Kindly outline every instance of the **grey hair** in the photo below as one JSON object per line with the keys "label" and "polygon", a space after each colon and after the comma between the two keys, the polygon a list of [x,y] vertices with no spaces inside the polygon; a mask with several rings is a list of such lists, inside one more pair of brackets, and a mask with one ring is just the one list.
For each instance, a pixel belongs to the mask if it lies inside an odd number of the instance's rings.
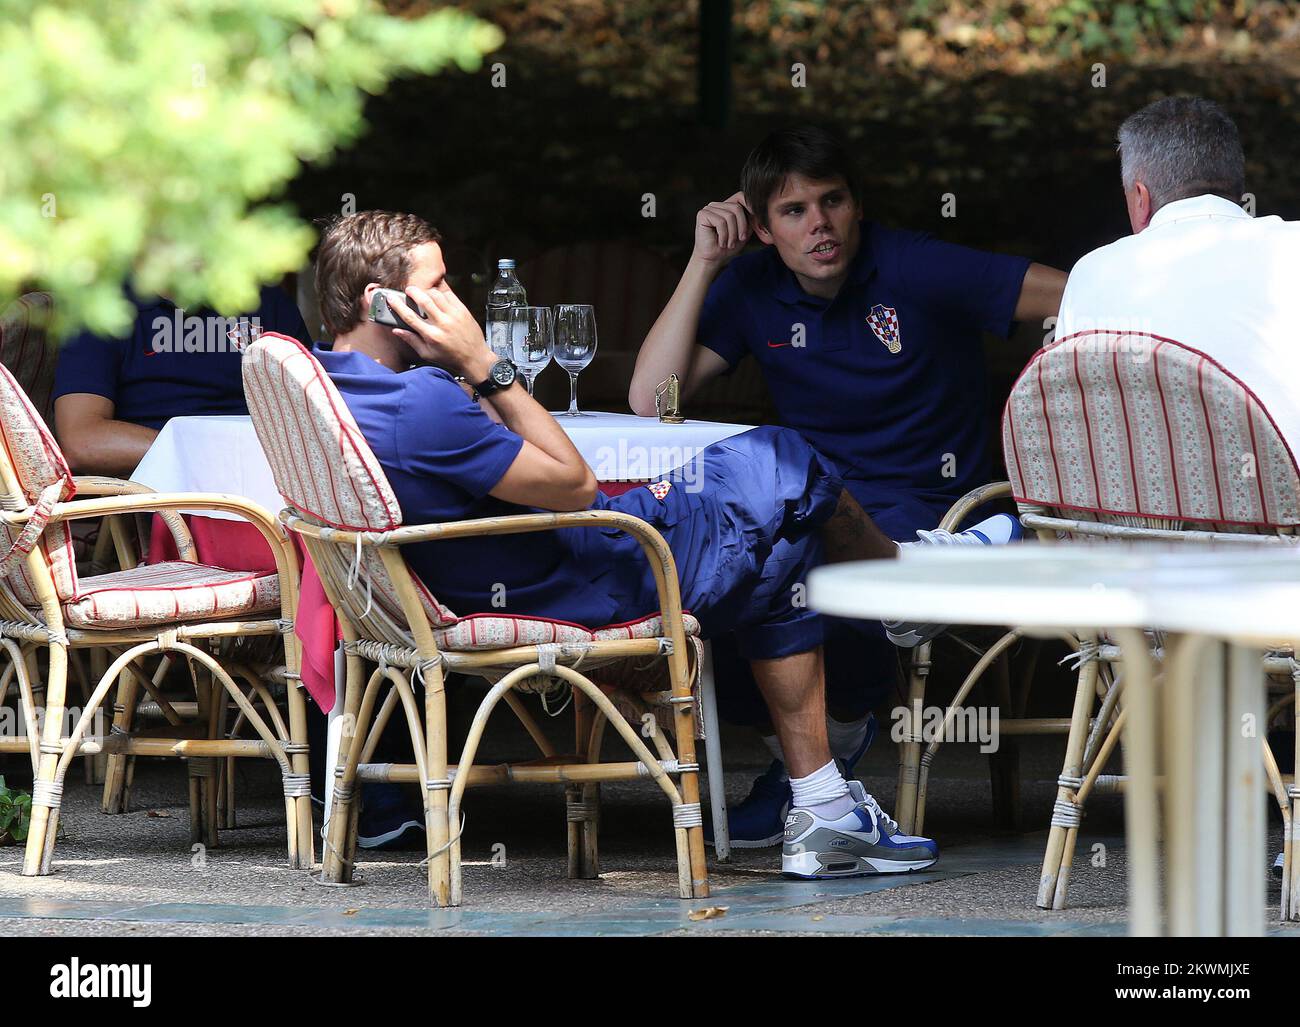
{"label": "grey hair", "polygon": [[1158,100],[1129,116],[1119,128],[1118,139],[1123,186],[1127,191],[1140,179],[1150,192],[1153,210],[1174,201],[1210,192],[1239,203],[1244,192],[1244,156],[1236,124],[1217,103],[1198,97],[1172,97]]}

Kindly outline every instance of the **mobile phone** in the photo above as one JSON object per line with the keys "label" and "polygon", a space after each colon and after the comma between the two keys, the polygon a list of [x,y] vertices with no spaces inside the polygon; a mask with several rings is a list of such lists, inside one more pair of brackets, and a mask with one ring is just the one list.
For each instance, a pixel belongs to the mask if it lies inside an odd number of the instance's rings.
{"label": "mobile phone", "polygon": [[380,288],[373,295],[369,310],[369,319],[374,322],[398,328],[405,328],[406,324],[392,309],[393,305],[403,303],[422,319],[428,320],[427,316],[414,300],[400,290]]}

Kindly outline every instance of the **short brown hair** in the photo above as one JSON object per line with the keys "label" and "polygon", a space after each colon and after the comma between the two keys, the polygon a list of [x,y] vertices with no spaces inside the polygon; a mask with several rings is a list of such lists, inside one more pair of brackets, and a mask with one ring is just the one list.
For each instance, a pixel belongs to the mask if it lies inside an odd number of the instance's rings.
{"label": "short brown hair", "polygon": [[780,190],[789,175],[798,174],[814,181],[827,181],[840,176],[844,179],[855,202],[861,202],[861,187],[852,158],[838,137],[819,127],[807,125],[773,131],[750,153],[741,171],[741,186],[751,210],[761,225],[768,227],[768,205],[772,195]]}
{"label": "short brown hair", "polygon": [[334,218],[326,223],[316,262],[315,282],[321,315],[326,329],[333,338],[349,331],[363,320],[360,300],[366,286],[373,281],[386,288],[403,289],[410,275],[410,249],[426,243],[440,241],[441,236],[427,221],[417,215],[382,211],[367,211]]}

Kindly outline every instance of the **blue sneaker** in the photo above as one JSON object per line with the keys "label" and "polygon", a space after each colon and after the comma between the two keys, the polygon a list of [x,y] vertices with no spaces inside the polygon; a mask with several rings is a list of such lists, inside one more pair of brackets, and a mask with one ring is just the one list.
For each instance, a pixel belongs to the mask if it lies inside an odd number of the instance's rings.
{"label": "blue sneaker", "polygon": [[885,813],[859,781],[849,781],[850,793],[857,805],[842,817],[832,820],[819,817],[809,809],[797,808],[790,809],[785,826],[782,859],[782,874],[805,879],[818,879],[906,872],[927,868],[937,861],[939,855],[936,843],[929,839],[899,834],[897,823]]}
{"label": "blue sneaker", "polygon": [[[792,799],[792,790],[783,762],[774,759],[768,769],[754,780],[749,793],[741,803],[728,808],[728,832],[732,847],[741,849],[770,847],[779,844],[782,840],[786,815]],[[714,846],[712,822],[707,819],[704,825],[704,838],[706,845]]]}
{"label": "blue sneaker", "polygon": [[[728,826],[731,845],[736,848],[761,848],[772,847],[782,842],[786,816],[792,801],[792,791],[784,764],[775,759],[767,770],[755,780],[747,797],[739,804],[728,809]],[[870,715],[863,741],[849,759],[836,761],[846,779],[851,778],[854,768],[875,739],[877,727],[875,717]],[[710,820],[705,820],[704,835],[706,845],[714,847],[713,826]]]}
{"label": "blue sneaker", "polygon": [[[996,514],[961,532],[955,533],[942,529],[916,531],[919,541],[899,543],[900,549],[932,545],[1000,545],[1020,541],[1023,536],[1023,529],[1018,519],[1008,514]],[[933,639],[946,630],[947,625],[917,623],[905,621],[885,621],[886,637],[899,648],[915,648]]]}
{"label": "blue sneaker", "polygon": [[390,850],[421,849],[425,847],[423,809],[404,786],[389,784],[367,784],[362,791],[362,808],[358,818],[358,847],[370,850]]}

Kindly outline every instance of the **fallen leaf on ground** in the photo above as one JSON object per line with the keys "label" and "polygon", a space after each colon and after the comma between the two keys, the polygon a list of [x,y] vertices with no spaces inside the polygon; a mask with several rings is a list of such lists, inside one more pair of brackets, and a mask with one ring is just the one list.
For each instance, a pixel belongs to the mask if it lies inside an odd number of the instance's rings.
{"label": "fallen leaf on ground", "polygon": [[718,918],[725,916],[729,908],[726,906],[711,906],[696,910],[690,910],[687,917],[692,921],[700,921]]}
{"label": "fallen leaf on ground", "polygon": [[169,811],[157,809],[150,809],[146,811],[149,818],[171,818],[172,815]]}

